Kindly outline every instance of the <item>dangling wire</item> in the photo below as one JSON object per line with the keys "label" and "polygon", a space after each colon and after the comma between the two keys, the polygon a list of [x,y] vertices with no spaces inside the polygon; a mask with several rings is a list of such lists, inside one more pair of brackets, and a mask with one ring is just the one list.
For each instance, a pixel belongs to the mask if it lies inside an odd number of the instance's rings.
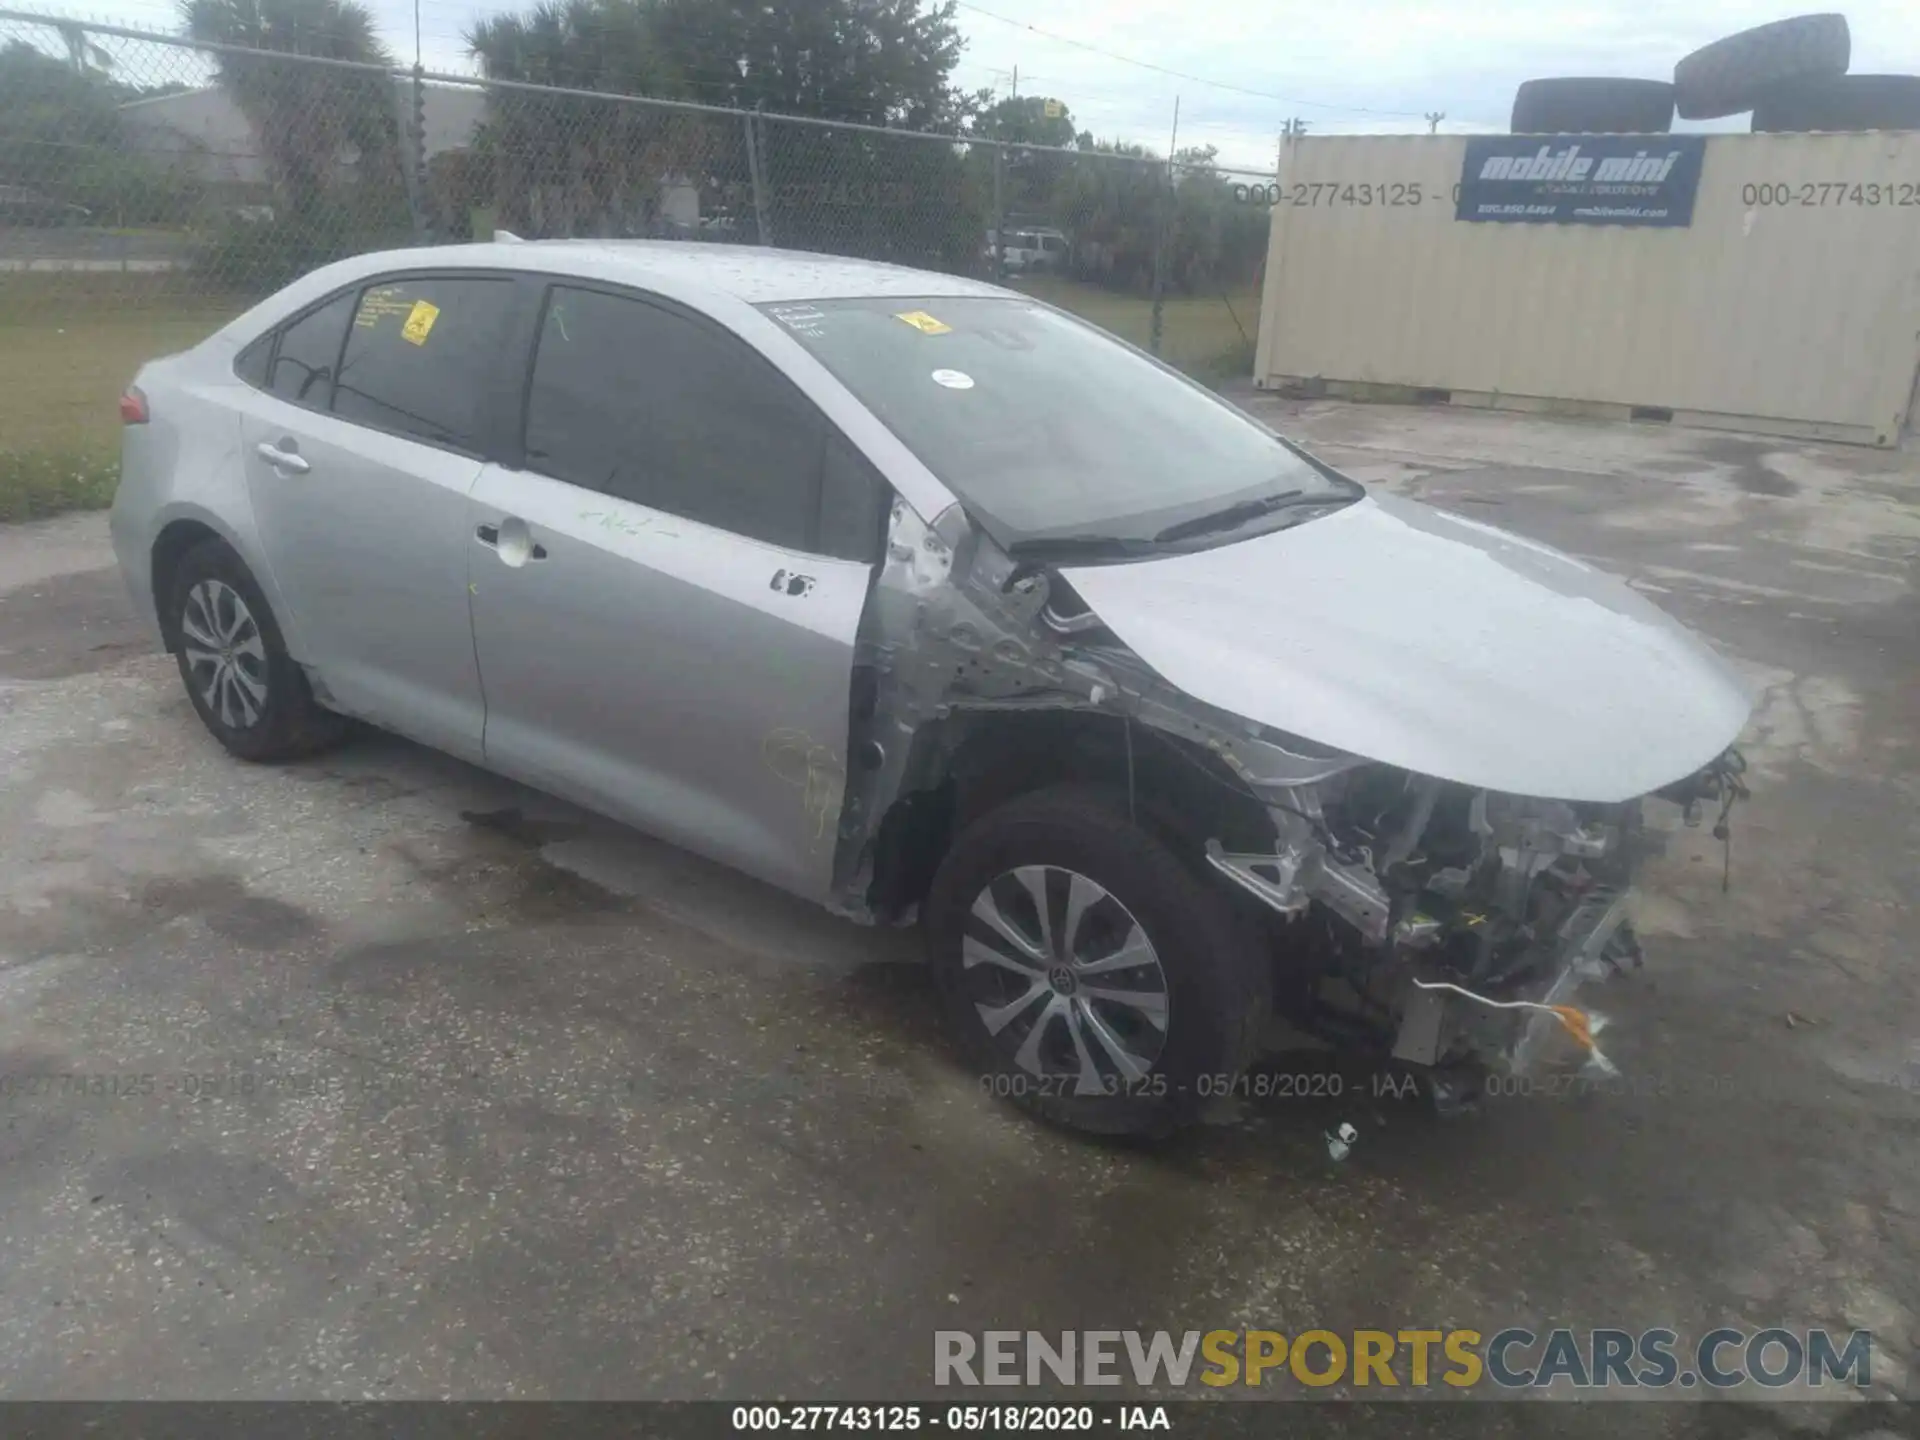
{"label": "dangling wire", "polygon": [[1730,890],[1731,844],[1730,814],[1736,800],[1747,798],[1750,792],[1742,777],[1745,767],[1744,757],[1736,750],[1729,750],[1715,766],[1721,789],[1721,806],[1720,813],[1711,833],[1723,843],[1723,894]]}
{"label": "dangling wire", "polygon": [[1589,1064],[1602,1073],[1617,1074],[1616,1068],[1598,1048],[1594,1037],[1606,1024],[1604,1017],[1572,1006],[1525,1000],[1495,1000],[1452,982],[1415,979],[1411,981],[1416,987],[1427,990],[1448,990],[1487,1007],[1498,1009],[1527,1009],[1551,1014],[1587,1055]]}

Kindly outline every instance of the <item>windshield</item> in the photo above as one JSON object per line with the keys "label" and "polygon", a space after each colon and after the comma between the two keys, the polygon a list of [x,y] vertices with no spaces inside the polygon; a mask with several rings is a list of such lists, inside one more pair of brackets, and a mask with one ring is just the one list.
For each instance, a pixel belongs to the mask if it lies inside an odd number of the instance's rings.
{"label": "windshield", "polygon": [[[1172,538],[1218,544],[1311,515],[1314,502],[1345,502],[1361,494],[1360,486],[1326,475],[1232,407],[1080,321],[1017,296],[824,300],[763,305],[943,482],[1002,546],[1032,548],[1045,542],[1150,544]],[[1207,518],[1231,509],[1214,528]]]}

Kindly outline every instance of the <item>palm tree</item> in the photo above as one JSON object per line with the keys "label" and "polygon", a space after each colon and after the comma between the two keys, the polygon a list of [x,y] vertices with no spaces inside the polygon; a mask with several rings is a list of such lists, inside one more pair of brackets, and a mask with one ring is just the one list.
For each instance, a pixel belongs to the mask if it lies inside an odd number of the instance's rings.
{"label": "palm tree", "polygon": [[357,150],[362,179],[386,183],[399,179],[398,125],[391,80],[383,73],[394,61],[378,37],[370,11],[355,0],[181,0],[185,31],[191,38],[263,52],[355,62],[368,68],[352,70],[229,52],[218,56],[219,76],[245,117],[295,217],[311,217],[339,180],[346,157]]}
{"label": "palm tree", "polygon": [[[739,128],[613,99],[602,101],[524,91],[488,90],[487,117],[477,144],[491,162],[500,219],[512,228],[545,236],[648,233],[664,175],[675,172],[698,179],[729,146],[738,147]],[[674,96],[684,91],[652,35],[653,10],[632,0],[541,0],[526,15],[500,14],[479,21],[467,32],[468,47],[489,79],[628,95]]]}

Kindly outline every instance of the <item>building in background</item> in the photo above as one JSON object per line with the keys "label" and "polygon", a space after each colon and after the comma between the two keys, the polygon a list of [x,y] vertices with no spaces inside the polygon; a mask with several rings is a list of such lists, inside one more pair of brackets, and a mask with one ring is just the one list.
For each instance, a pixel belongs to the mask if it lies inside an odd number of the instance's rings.
{"label": "building in background", "polygon": [[[176,167],[188,169],[196,179],[212,184],[266,185],[271,174],[252,126],[229,93],[218,85],[200,89],[132,101],[119,108],[124,133],[130,146]],[[485,112],[485,95],[482,89],[430,82],[423,87],[423,149],[428,160],[441,153],[470,146]],[[410,83],[398,78],[394,81],[396,116],[406,117]],[[357,156],[343,155],[342,164],[350,167]]]}
{"label": "building in background", "polygon": [[[243,200],[270,200],[271,169],[249,120],[228,92],[217,85],[200,89],[131,101],[120,108],[124,139],[132,148],[208,186],[227,190]],[[437,202],[447,185],[440,176],[460,173],[488,111],[485,89],[430,81],[422,86],[422,150]],[[697,233],[702,222],[698,179],[673,172],[660,176],[656,218],[671,233]],[[411,103],[411,81],[397,75],[393,81],[396,115],[404,125]],[[339,158],[343,173],[350,173],[358,158],[350,149]]]}

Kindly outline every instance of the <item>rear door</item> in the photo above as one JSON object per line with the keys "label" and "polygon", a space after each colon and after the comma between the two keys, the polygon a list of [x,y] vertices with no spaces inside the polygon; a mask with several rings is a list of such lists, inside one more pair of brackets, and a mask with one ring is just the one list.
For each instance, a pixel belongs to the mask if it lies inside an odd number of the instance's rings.
{"label": "rear door", "polygon": [[471,497],[474,641],[487,701],[485,748],[488,765],[611,812],[663,837],[814,899],[827,897],[844,784],[854,643],[880,541],[887,488],[806,397],[738,337],[706,318],[630,292],[556,284],[541,317],[526,395],[524,470],[485,473]]}
{"label": "rear door", "polygon": [[483,469],[503,366],[503,344],[514,313],[515,281],[484,273],[387,276],[325,302],[280,330],[261,388],[248,392],[241,419],[242,450],[260,543],[292,618],[304,661],[337,707],[471,759],[480,756],[483,710],[467,605],[468,493]]}

